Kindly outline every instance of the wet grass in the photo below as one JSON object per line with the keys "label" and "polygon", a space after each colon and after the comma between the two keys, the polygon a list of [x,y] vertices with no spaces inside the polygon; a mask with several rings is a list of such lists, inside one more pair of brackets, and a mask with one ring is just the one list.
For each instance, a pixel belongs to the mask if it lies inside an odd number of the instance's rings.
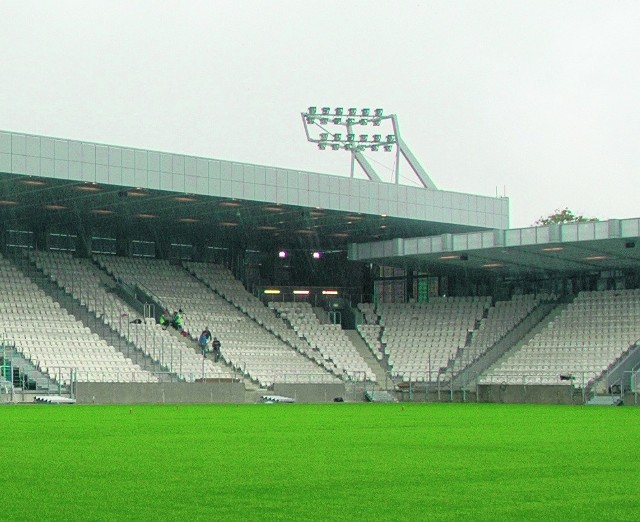
{"label": "wet grass", "polygon": [[640,408],[450,404],[371,404],[281,405],[175,406],[8,406],[0,408],[3,490],[0,519],[5,520],[353,520],[456,520],[609,519],[636,520],[640,514],[640,451]]}

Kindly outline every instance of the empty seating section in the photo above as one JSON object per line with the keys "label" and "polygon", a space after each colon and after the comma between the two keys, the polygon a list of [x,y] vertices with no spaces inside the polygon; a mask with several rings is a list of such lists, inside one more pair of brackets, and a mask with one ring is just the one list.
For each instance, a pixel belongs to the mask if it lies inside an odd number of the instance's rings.
{"label": "empty seating section", "polygon": [[503,337],[535,309],[541,300],[549,300],[550,296],[528,294],[513,296],[510,301],[497,301],[493,307],[489,308],[487,317],[480,320],[477,329],[472,333],[469,346],[465,349],[464,360],[467,364],[478,360],[487,350]]}
{"label": "empty seating section", "polygon": [[640,337],[640,290],[619,290],[615,291],[582,292],[552,321],[526,344],[507,354],[485,373],[481,380],[482,383],[502,382],[509,383],[548,384],[566,384],[585,385],[596,379]]}
{"label": "empty seating section", "polygon": [[223,359],[245,375],[263,386],[269,386],[276,382],[331,382],[332,378],[327,372],[295,350],[188,273],[183,267],[171,265],[167,261],[100,256],[96,259],[112,274],[132,284],[137,284],[147,289],[161,305],[172,311],[179,309],[184,310],[185,326],[194,340],[206,326],[222,342],[221,352]]}
{"label": "empty seating section", "polygon": [[405,379],[434,381],[440,378],[442,368],[446,368],[451,360],[465,344],[469,330],[473,330],[477,321],[482,318],[484,312],[490,305],[491,299],[487,297],[434,297],[427,303],[385,304],[379,305],[380,323],[384,328],[381,338],[393,375]]}
{"label": "empty seating section", "polygon": [[3,318],[3,327],[9,336],[15,339],[16,348],[42,372],[60,384],[68,385],[72,378],[72,372],[78,382],[153,382],[157,379],[150,373],[143,370],[77,320],[19,271],[5,260],[0,258],[0,313]]}
{"label": "empty seating section", "polygon": [[376,381],[375,374],[362,357],[338,324],[321,324],[309,303],[303,302],[270,302],[269,304],[280,316],[288,321],[299,336],[303,338],[316,350],[320,353],[324,360],[333,365],[334,371],[339,374],[346,374],[351,380],[360,381],[369,380]]}
{"label": "empty seating section", "polygon": [[206,360],[203,367],[203,356],[194,352],[193,348],[174,336],[171,331],[165,331],[151,317],[139,324],[132,323],[133,319],[141,318],[139,313],[110,290],[110,282],[105,279],[106,274],[88,259],[73,258],[70,254],[49,252],[32,252],[31,256],[38,267],[48,274],[106,324],[149,357],[183,380],[190,382],[203,377],[210,379],[221,378],[227,379],[233,376],[225,367]]}

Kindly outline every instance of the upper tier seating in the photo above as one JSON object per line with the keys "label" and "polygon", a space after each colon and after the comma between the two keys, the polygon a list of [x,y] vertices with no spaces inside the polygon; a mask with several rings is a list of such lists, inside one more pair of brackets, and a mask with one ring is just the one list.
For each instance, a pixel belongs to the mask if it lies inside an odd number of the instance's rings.
{"label": "upper tier seating", "polygon": [[640,336],[640,290],[618,290],[614,291],[582,292],[545,328],[519,349],[508,353],[484,374],[480,382],[485,384],[499,382],[521,384],[565,384],[586,385],[596,379],[622,355]]}
{"label": "upper tier seating", "polygon": [[185,269],[162,260],[100,256],[96,259],[113,275],[131,284],[136,284],[148,290],[162,306],[170,310],[183,309],[186,328],[194,340],[207,325],[214,336],[218,337],[222,344],[221,351],[224,360],[262,386],[269,386],[276,382],[335,382],[335,378],[249,317],[188,273]]}
{"label": "upper tier seating", "polygon": [[0,257],[0,314],[3,318],[3,327],[7,335],[15,339],[16,348],[41,371],[60,384],[67,385],[74,379],[81,382],[156,382],[157,378],[134,363],[91,331],[43,292],[40,288],[18,270]]}

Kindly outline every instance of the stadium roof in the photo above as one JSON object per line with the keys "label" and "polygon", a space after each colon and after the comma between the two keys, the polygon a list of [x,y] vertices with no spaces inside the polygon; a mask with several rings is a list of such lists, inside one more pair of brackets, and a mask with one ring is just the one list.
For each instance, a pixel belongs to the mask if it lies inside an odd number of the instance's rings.
{"label": "stadium roof", "polygon": [[27,226],[38,229],[55,225],[82,227],[86,231],[127,229],[145,233],[151,230],[178,237],[200,236],[216,240],[230,240],[247,247],[276,248],[305,244],[318,248],[346,248],[347,243],[413,236],[467,232],[508,226],[508,199],[481,196],[286,169],[86,142],[0,131],[0,214],[5,228]]}
{"label": "stadium roof", "polygon": [[391,266],[410,267],[435,273],[443,273],[461,271],[483,271],[506,275],[520,275],[524,273],[556,272],[571,273],[608,270],[637,270],[640,266],[640,218],[619,220],[615,219],[598,222],[574,223],[506,230],[498,230],[398,239],[349,245],[349,256],[351,260],[374,262]]}

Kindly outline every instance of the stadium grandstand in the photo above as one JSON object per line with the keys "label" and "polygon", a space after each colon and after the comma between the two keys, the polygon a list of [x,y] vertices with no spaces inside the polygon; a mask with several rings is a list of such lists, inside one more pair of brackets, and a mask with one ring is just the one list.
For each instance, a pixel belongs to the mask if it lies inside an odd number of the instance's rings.
{"label": "stadium grandstand", "polygon": [[[382,181],[365,169],[346,177],[41,136],[0,131],[0,305],[2,312],[0,402],[27,402],[52,396],[84,403],[183,402],[256,402],[263,396],[310,402],[351,401],[462,401],[637,404],[640,387],[640,217],[509,229],[509,199],[442,191],[420,170],[421,187]],[[206,328],[220,341],[219,354],[197,342]]]}

